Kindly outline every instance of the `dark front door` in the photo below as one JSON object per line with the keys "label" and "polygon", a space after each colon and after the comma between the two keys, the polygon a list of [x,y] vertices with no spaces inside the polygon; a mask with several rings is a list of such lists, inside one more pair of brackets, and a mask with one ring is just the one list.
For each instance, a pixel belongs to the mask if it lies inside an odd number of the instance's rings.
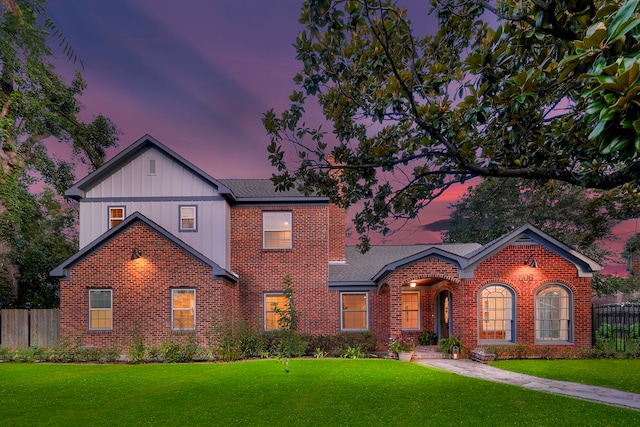
{"label": "dark front door", "polygon": [[437,334],[439,339],[445,338],[449,338],[451,333],[452,327],[451,315],[452,313],[452,300],[451,292],[447,290],[443,290],[437,294],[436,301],[436,324]]}

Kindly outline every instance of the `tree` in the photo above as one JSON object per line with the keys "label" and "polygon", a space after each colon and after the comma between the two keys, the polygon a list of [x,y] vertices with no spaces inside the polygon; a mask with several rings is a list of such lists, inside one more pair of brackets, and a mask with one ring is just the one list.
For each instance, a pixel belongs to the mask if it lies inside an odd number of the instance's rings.
{"label": "tree", "polygon": [[[611,229],[620,221],[609,213],[614,209],[603,208],[603,202],[608,199],[583,188],[551,181],[543,185],[513,178],[503,179],[489,178],[470,190],[459,201],[451,205],[453,210],[447,231],[443,233],[443,241],[447,243],[462,242],[476,242],[484,244],[505,234],[523,224],[530,223],[555,238],[601,263],[615,255],[604,249],[598,242],[612,237]],[[597,295],[608,295],[619,291],[627,292],[638,288],[638,282],[635,278],[619,277],[608,274],[595,273],[591,285]]]}
{"label": "tree", "polygon": [[[303,69],[293,78],[298,88],[290,95],[291,107],[277,115],[272,108],[262,118],[270,139],[269,158],[278,171],[272,178],[279,190],[295,187],[328,196],[344,208],[365,201],[354,219],[357,232],[378,231],[388,233],[391,220],[412,217],[452,185],[476,177],[515,178],[546,181],[554,180],[592,189],[613,190],[615,195],[637,201],[640,172],[640,105],[637,94],[640,89],[640,20],[637,0],[539,0],[516,1],[464,0],[431,0],[431,16],[439,25],[431,34],[423,28],[414,28],[405,11],[393,0],[308,0],[303,4],[300,21],[305,27],[294,44]],[[309,98],[316,100],[325,119],[333,124],[331,134],[305,120]],[[361,243],[365,250],[369,242],[365,235]]]}
{"label": "tree", "polygon": [[[28,281],[30,287],[36,286],[36,281],[46,287],[48,280],[48,263],[40,263],[41,249],[50,255],[48,259],[58,260],[66,251],[56,252],[60,248],[53,245],[36,247],[45,236],[32,232],[38,229],[46,235],[54,230],[62,231],[67,228],[53,224],[65,223],[67,216],[60,197],[75,179],[72,162],[63,160],[50,152],[49,147],[60,142],[68,144],[73,154],[73,160],[86,163],[90,169],[99,167],[104,161],[106,148],[115,146],[119,132],[109,119],[100,115],[88,124],[77,118],[83,107],[77,98],[82,94],[86,86],[80,72],[68,83],[57,73],[53,64],[53,52],[48,43],[57,42],[69,59],[75,59],[75,54],[57,27],[45,14],[44,0],[4,0],[0,12],[0,168],[0,184],[3,188],[0,204],[0,229],[5,231],[0,237],[0,281],[13,290],[13,296],[23,280]],[[53,189],[30,201],[25,191],[35,186]],[[40,213],[26,209],[30,203],[35,203]],[[38,273],[31,270],[35,264],[41,269]],[[66,240],[65,234],[60,234],[57,238]],[[28,219],[40,221],[29,225]]]}
{"label": "tree", "polygon": [[443,233],[443,241],[447,243],[464,242],[474,242],[485,244],[526,223],[530,223],[555,238],[600,262],[604,261],[609,253],[598,246],[598,241],[612,237],[611,230],[619,221],[611,216],[606,209],[602,209],[601,200],[591,192],[583,188],[551,181],[543,185],[511,178],[504,179],[488,178],[475,187],[470,188],[460,200],[451,205],[452,212],[447,231]]}

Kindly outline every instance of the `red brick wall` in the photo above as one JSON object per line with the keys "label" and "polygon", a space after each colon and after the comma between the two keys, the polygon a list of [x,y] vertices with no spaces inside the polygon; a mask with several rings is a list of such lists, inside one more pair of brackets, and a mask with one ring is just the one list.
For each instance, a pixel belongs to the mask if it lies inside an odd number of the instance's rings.
{"label": "red brick wall", "polygon": [[[329,228],[329,214],[327,205],[299,205],[284,207],[233,206],[231,217],[231,269],[240,276],[241,317],[246,321],[264,327],[264,294],[268,292],[281,292],[284,288],[283,282],[285,275],[290,274],[294,288],[294,299],[299,315],[299,332],[311,334],[332,334],[340,331],[339,306],[339,293],[328,290]],[[291,211],[293,227],[293,248],[284,250],[262,250],[262,212],[267,210]]]}
{"label": "red brick wall", "polygon": [[[421,288],[421,331],[436,331],[435,314],[436,294],[445,289],[452,291],[453,311],[453,332],[461,338],[469,350],[478,346],[478,293],[483,286],[493,283],[503,283],[514,289],[516,300],[517,330],[516,343],[535,346],[534,325],[534,294],[543,285],[557,283],[571,290],[573,297],[573,345],[542,344],[546,354],[559,354],[567,348],[591,347],[591,278],[579,278],[574,265],[539,245],[517,245],[506,248],[478,265],[473,279],[459,279],[455,265],[433,258],[429,258],[394,272],[385,279],[386,285],[381,293],[372,295],[372,308],[388,304],[394,313],[373,322],[372,327],[382,343],[382,337],[391,338],[401,335],[415,340],[419,332],[401,330],[401,292],[409,290],[408,284],[414,280],[433,278],[445,279],[442,283]],[[533,254],[537,260],[538,268],[532,268],[523,263]]]}
{"label": "red brick wall", "polygon": [[[71,281],[61,281],[61,336],[73,345],[78,345],[126,349],[131,345],[134,334],[143,334],[145,345],[158,345],[171,336],[171,289],[181,287],[196,288],[196,332],[180,332],[180,334],[194,335],[199,345],[206,345],[210,340],[215,322],[227,318],[232,318],[238,314],[238,291],[237,284],[222,280],[213,280],[210,268],[139,221],[75,266],[71,271]],[[113,329],[109,331],[90,331],[88,325],[88,289],[112,288]],[[134,248],[141,250],[144,256],[136,260],[131,260],[131,254]]]}
{"label": "red brick wall", "polygon": [[[591,278],[577,278],[577,270],[574,265],[539,245],[519,245],[508,247],[478,265],[474,280],[464,280],[465,292],[458,296],[459,300],[455,300],[454,313],[456,323],[467,346],[473,349],[477,344],[478,315],[477,304],[477,296],[480,289],[489,283],[503,283],[514,289],[516,295],[517,331],[516,343],[535,345],[534,316],[534,296],[537,290],[544,285],[555,283],[563,285],[573,293],[573,347],[591,347]],[[524,263],[531,255],[535,256],[538,267],[533,269]]]}

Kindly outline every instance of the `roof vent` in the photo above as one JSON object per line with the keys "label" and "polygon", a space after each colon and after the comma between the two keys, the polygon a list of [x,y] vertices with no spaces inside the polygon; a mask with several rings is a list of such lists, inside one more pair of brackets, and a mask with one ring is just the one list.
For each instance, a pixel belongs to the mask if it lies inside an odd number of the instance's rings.
{"label": "roof vent", "polygon": [[156,175],[156,159],[154,158],[149,158],[148,161],[148,174],[151,175]]}
{"label": "roof vent", "polygon": [[526,245],[530,245],[539,244],[528,236],[524,234],[522,234],[513,242],[516,244]]}

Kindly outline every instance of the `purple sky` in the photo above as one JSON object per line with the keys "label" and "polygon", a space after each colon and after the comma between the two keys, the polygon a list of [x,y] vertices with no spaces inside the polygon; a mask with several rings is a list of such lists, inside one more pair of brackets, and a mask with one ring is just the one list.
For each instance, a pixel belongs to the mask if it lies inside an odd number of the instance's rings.
{"label": "purple sky", "polygon": [[[294,88],[292,78],[300,68],[292,45],[301,27],[298,22],[301,0],[48,0],[47,11],[84,63],[83,73],[88,85],[82,100],[86,108],[83,114],[86,121],[99,113],[111,118],[123,132],[118,149],[110,152],[110,157],[145,134],[149,134],[216,178],[269,178],[273,172],[266,150],[268,139],[261,122],[263,113],[273,107],[278,113],[287,107],[289,95]],[[448,217],[448,207],[466,186],[454,189],[422,212],[420,221],[409,224],[400,232],[388,239],[389,243],[432,243],[440,240],[439,232],[423,232],[419,226]],[[425,28],[432,25],[427,18],[429,3],[425,0],[405,0],[411,20]],[[623,243],[634,233],[635,221],[614,229]],[[72,71],[73,65],[64,63],[59,69],[66,74]]]}

